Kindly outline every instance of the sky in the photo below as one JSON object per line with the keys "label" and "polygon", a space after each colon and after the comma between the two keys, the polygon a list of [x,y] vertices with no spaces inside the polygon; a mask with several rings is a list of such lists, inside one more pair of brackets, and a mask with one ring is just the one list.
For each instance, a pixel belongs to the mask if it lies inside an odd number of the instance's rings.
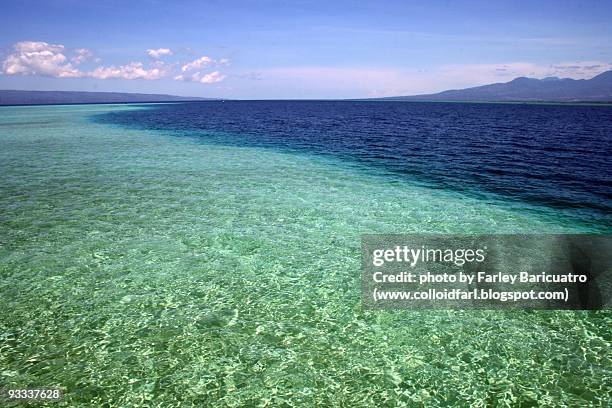
{"label": "sky", "polygon": [[519,76],[589,78],[612,68],[612,1],[583,0],[579,1],[435,1],[351,1],[335,0],[313,1],[231,1],[167,1],[147,0],[113,1],[51,0],[47,1],[3,0],[0,4],[0,89],[59,90],[137,92],[238,99],[291,99],[354,98],[420,94],[507,81]]}

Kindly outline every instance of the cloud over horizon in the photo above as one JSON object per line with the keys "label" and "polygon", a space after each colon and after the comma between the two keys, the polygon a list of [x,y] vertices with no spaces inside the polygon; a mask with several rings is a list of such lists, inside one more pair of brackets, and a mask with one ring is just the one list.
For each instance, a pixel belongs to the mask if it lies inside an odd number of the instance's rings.
{"label": "cloud over horizon", "polygon": [[126,65],[120,66],[99,67],[89,73],[88,77],[99,79],[125,79],[130,80],[135,79],[154,80],[163,78],[166,74],[165,70],[158,68],[154,68],[146,69],[141,62],[133,62]]}
{"label": "cloud over horizon", "polygon": [[160,48],[156,49],[147,49],[146,51],[147,53],[151,58],[158,59],[164,56],[169,56],[173,55],[173,53],[171,49],[167,48]]}
{"label": "cloud over horizon", "polygon": [[78,65],[92,58],[93,58],[93,52],[88,49],[84,48],[78,48],[74,50],[75,55],[71,58],[71,61],[77,65]]}
{"label": "cloud over horizon", "polygon": [[[169,48],[147,49],[147,54],[154,60],[148,68],[143,62],[135,61],[122,65],[96,66],[89,70],[80,69],[79,66],[93,59],[94,53],[86,48],[67,49],[64,45],[37,41],[23,41],[15,43],[12,47],[12,51],[2,63],[2,73],[6,75],[34,75],[58,78],[91,78],[96,79],[155,80],[172,77],[176,64],[167,64],[159,59],[163,56],[170,56],[174,53]],[[205,73],[199,71],[190,74],[189,79],[174,77],[174,80],[198,82],[205,84],[210,84],[222,81],[226,76],[217,71]],[[182,69],[183,73],[198,68],[204,68],[216,61],[207,56],[202,56],[194,61],[183,63]],[[99,59],[93,61],[99,63]]]}
{"label": "cloud over horizon", "polygon": [[203,68],[212,64],[213,64],[214,61],[210,58],[206,56],[203,56],[182,66],[181,69],[182,72],[186,72],[191,70]]}
{"label": "cloud over horizon", "polygon": [[217,61],[207,56],[204,56],[185,64],[181,68],[182,74],[175,76],[174,79],[179,81],[192,82],[198,82],[206,84],[210,84],[220,82],[226,78],[226,76],[218,71],[208,73],[204,73],[200,70],[210,66],[215,66],[228,65],[230,60],[223,58]]}
{"label": "cloud over horizon", "polygon": [[[329,95],[340,98],[393,96],[423,94],[508,81],[521,76],[540,78],[551,76],[587,79],[612,68],[612,63],[598,60],[564,61],[545,64],[512,61],[498,64],[460,64],[442,65],[424,69],[393,67],[316,66],[288,66],[259,69],[255,75],[236,72],[231,76],[233,81],[247,81],[255,76],[258,81],[257,87],[282,97],[291,97]],[[126,63],[103,65],[89,48],[68,48],[61,44],[55,44],[39,41],[21,41],[14,44],[11,50],[0,64],[0,73],[10,76],[39,76],[57,78],[85,78],[101,80],[113,79],[151,81],[165,79],[188,83],[215,84],[225,80],[228,76],[221,70],[230,63],[226,58],[215,59],[206,55],[181,61],[170,48],[150,48],[145,51],[150,58],[149,62],[131,61]],[[174,57],[169,63],[164,57]]]}
{"label": "cloud over horizon", "polygon": [[381,67],[344,67],[300,66],[265,69],[257,71],[257,78],[263,82],[280,84],[284,87],[294,86],[297,92],[306,89],[310,92],[323,92],[332,89],[338,93],[338,97],[376,97],[410,95],[434,93],[451,89],[459,89],[501,82],[507,82],[522,76],[537,78],[543,78],[553,76],[576,79],[589,79],[612,68],[612,63],[597,61],[577,61],[549,64],[538,64],[523,62],[511,62],[496,64],[463,64],[445,65],[428,69],[405,69]]}
{"label": "cloud over horizon", "polygon": [[3,63],[3,70],[6,75],[42,75],[51,76],[59,78],[73,78],[83,76],[83,73],[73,66],[65,55],[65,46],[58,44],[50,44],[45,42],[23,41],[13,45],[14,53],[7,56]]}
{"label": "cloud over horizon", "polygon": [[178,75],[173,78],[178,81],[193,82],[198,82],[208,84],[220,82],[226,78],[226,75],[221,74],[218,70],[207,74],[203,74],[199,71],[189,75]]}

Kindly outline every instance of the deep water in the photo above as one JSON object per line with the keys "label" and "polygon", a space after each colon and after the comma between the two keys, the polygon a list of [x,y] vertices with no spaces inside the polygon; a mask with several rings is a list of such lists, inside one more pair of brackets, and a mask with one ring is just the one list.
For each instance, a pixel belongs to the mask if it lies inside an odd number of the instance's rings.
{"label": "deep water", "polygon": [[154,109],[113,112],[99,117],[99,121],[149,129],[178,131],[182,135],[201,137],[207,141],[230,145],[264,147],[300,152],[322,154],[355,161],[402,176],[413,181],[428,182],[432,187],[467,192],[480,197],[491,192],[503,197],[563,209],[568,213],[598,221],[612,221],[612,106],[516,104],[440,103],[318,101],[208,101],[210,102],[160,105]]}
{"label": "deep water", "polygon": [[[371,312],[362,310],[360,298],[360,234],[387,232],[476,233],[609,232],[609,163],[609,107],[412,104],[354,103],[343,115],[337,103],[218,102],[145,106],[115,105],[0,107],[0,325],[0,388],[63,387],[66,400],[47,406],[551,406],[608,406],[612,385],[610,358],[610,312],[490,311]],[[511,171],[518,163],[533,168],[496,181],[493,173],[475,180],[471,176],[490,166]],[[554,148],[534,142],[539,139],[558,138]],[[475,119],[490,111],[487,127]],[[466,130],[479,128],[484,143]],[[463,147],[473,145],[472,161]],[[531,174],[546,175],[549,185]],[[572,157],[564,166],[559,157]]]}

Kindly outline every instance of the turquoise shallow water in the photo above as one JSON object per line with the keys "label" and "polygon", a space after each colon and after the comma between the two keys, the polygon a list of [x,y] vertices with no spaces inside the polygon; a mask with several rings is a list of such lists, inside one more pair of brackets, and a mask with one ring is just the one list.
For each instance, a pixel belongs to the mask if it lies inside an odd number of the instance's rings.
{"label": "turquoise shallow water", "polygon": [[0,307],[7,312],[0,316],[0,387],[59,386],[67,393],[62,405],[153,406],[213,405],[219,406],[318,405],[447,406],[451,405],[604,406],[610,401],[610,312],[363,312],[360,303],[360,234],[397,232],[476,233],[513,232],[608,232],[606,225],[582,224],[552,209],[493,199],[483,200],[411,183],[365,167],[329,158],[257,148],[205,144],[201,139],[177,138],[170,132],[136,130],[91,122],[91,115],[135,106],[0,107],[0,277]]}

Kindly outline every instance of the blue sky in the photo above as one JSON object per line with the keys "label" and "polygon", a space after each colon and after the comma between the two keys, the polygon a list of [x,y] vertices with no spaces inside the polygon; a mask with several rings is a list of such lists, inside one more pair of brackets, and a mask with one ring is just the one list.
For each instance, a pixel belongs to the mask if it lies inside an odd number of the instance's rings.
{"label": "blue sky", "polygon": [[76,90],[166,93],[184,95],[253,99],[284,98],[346,98],[424,93],[511,80],[516,76],[589,78],[612,67],[612,2],[608,1],[291,1],[106,1],[94,2],[74,0],[38,1],[2,1],[0,7],[0,89]]}

